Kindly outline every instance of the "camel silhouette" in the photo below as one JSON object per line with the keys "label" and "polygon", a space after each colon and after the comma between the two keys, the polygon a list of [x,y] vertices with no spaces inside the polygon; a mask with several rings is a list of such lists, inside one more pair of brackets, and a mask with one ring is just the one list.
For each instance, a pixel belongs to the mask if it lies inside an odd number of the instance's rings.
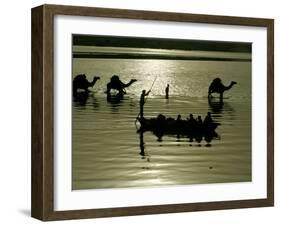
{"label": "camel silhouette", "polygon": [[118,90],[119,94],[124,94],[126,93],[125,88],[129,87],[131,85],[138,80],[134,79],[131,79],[130,82],[126,83],[123,83],[119,78],[119,76],[115,75],[113,75],[110,80],[110,81],[107,85],[107,89],[106,93],[110,93],[111,89],[113,89]]}
{"label": "camel silhouette", "polygon": [[212,93],[216,93],[220,94],[220,100],[222,103],[223,99],[223,96],[224,92],[232,88],[233,86],[234,85],[238,83],[234,81],[231,81],[231,82],[229,86],[224,86],[222,83],[220,78],[215,78],[212,82],[209,87],[208,94],[208,98],[209,98],[213,97],[211,95]]}
{"label": "camel silhouette", "polygon": [[77,96],[77,93],[78,89],[81,89],[85,91],[85,92],[89,92],[88,88],[91,87],[93,87],[97,81],[98,79],[99,81],[100,77],[95,76],[92,81],[93,82],[89,82],[86,78],[86,75],[84,74],[80,74],[76,76],[73,80],[73,96]]}

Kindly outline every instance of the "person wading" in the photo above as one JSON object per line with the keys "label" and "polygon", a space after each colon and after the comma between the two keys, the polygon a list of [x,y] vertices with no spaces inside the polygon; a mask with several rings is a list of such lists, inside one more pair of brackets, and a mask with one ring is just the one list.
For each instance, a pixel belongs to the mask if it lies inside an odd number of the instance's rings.
{"label": "person wading", "polygon": [[165,89],[165,98],[168,99],[169,99],[169,85],[168,83]]}

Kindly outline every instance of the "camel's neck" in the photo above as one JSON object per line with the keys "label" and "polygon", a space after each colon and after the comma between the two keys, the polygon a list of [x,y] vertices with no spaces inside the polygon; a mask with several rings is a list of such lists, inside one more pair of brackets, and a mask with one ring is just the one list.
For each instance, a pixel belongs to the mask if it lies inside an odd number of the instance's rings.
{"label": "camel's neck", "polygon": [[89,82],[89,87],[93,87],[97,81],[99,79],[95,78],[94,78],[92,82]]}
{"label": "camel's neck", "polygon": [[224,90],[228,90],[231,89],[234,84],[235,83],[231,83],[230,85],[225,87]]}
{"label": "camel's neck", "polygon": [[123,87],[128,87],[129,86],[133,83],[135,82],[132,80],[128,83],[123,85],[125,86]]}

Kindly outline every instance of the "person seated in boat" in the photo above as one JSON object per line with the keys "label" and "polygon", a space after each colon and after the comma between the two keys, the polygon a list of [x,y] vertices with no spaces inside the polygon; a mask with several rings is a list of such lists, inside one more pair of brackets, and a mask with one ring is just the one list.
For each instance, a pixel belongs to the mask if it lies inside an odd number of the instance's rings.
{"label": "person seated in boat", "polygon": [[189,120],[188,121],[192,123],[196,122],[196,121],[193,116],[193,114],[190,114],[189,116]]}
{"label": "person seated in boat", "polygon": [[157,121],[166,121],[166,117],[162,114],[159,114],[157,117]]}
{"label": "person seated in boat", "polygon": [[182,118],[180,114],[177,116],[177,118],[174,124],[175,128],[179,134],[180,133],[181,133],[184,128],[185,124],[185,120],[182,120]]}
{"label": "person seated in boat", "polygon": [[190,114],[189,116],[188,125],[192,127],[195,127],[197,125],[197,121],[194,119],[193,114]]}
{"label": "person seated in boat", "polygon": [[197,118],[197,122],[200,127],[203,123],[201,116],[198,116]]}
{"label": "person seated in boat", "polygon": [[209,113],[208,111],[207,115],[204,120],[203,124],[206,125],[210,125],[208,124],[213,123],[213,119],[212,119],[210,111]]}
{"label": "person seated in boat", "polygon": [[143,90],[141,95],[140,98],[140,103],[139,101],[140,107],[140,114],[139,112],[140,118],[143,118],[143,112],[145,101],[145,96],[148,96],[151,90],[150,89],[147,93],[146,90]]}
{"label": "person seated in boat", "polygon": [[203,125],[203,122],[201,116],[198,116],[196,120],[197,122],[197,127],[198,129],[202,129]]}
{"label": "person seated in boat", "polygon": [[166,118],[163,114],[159,114],[156,119],[156,126],[160,128],[162,128],[163,125],[166,125],[167,121],[166,123]]}
{"label": "person seated in boat", "polygon": [[171,117],[168,117],[166,120],[166,121],[171,122],[175,121],[175,119]]}
{"label": "person seated in boat", "polygon": [[169,118],[166,118],[166,122],[168,126],[174,125],[175,121],[175,119],[171,117],[167,117]]}
{"label": "person seated in boat", "polygon": [[175,125],[178,127],[181,126],[182,122],[181,116],[179,113],[178,116],[177,116]]}

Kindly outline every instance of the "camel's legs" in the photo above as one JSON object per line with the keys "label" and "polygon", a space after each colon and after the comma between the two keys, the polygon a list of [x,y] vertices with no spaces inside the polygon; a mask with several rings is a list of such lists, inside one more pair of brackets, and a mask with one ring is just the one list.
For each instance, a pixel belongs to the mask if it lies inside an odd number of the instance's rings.
{"label": "camel's legs", "polygon": [[223,92],[221,92],[220,95],[220,101],[222,104],[223,100]]}
{"label": "camel's legs", "polygon": [[110,93],[111,87],[109,83],[107,85],[107,89],[106,93]]}

